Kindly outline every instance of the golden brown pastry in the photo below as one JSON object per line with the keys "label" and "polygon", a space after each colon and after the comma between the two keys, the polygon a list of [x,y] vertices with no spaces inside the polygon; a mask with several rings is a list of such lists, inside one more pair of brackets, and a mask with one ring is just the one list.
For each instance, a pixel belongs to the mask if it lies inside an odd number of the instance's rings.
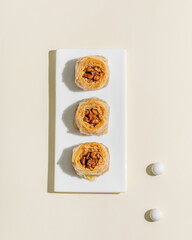
{"label": "golden brown pastry", "polygon": [[76,111],[75,118],[75,123],[77,127],[82,134],[89,135],[101,135],[106,134],[108,130],[109,112],[109,105],[105,101],[95,97],[87,99],[81,101],[78,106]]}
{"label": "golden brown pastry", "polygon": [[88,142],[90,143],[85,143],[78,146],[73,149],[72,162],[72,164],[77,175],[81,177],[83,177],[91,181],[95,180],[96,179],[94,178],[102,175],[109,170],[110,155],[109,152],[108,148],[104,145],[100,143],[92,142]]}
{"label": "golden brown pastry", "polygon": [[108,83],[109,79],[109,72],[108,61],[105,57],[101,56],[86,56],[88,57],[83,57],[78,59],[76,63],[75,70],[75,81],[76,85],[84,90],[91,90],[100,89],[106,87]]}

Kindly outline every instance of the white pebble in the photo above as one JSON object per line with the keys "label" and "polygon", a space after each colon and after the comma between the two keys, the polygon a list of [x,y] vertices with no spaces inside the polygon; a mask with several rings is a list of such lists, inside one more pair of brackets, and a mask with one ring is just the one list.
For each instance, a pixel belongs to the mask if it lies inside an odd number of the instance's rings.
{"label": "white pebble", "polygon": [[164,167],[162,163],[155,163],[152,165],[152,169],[151,169],[154,175],[159,175],[163,173],[164,171]]}
{"label": "white pebble", "polygon": [[162,212],[158,209],[152,209],[150,212],[150,216],[151,220],[155,221],[159,221],[162,217]]}

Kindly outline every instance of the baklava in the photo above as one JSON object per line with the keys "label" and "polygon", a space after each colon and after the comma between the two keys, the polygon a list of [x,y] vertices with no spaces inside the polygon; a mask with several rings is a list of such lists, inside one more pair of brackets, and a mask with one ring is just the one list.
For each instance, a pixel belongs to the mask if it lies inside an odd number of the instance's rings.
{"label": "baklava", "polygon": [[109,71],[108,60],[103,56],[86,56],[88,57],[83,57],[78,59],[76,63],[75,70],[75,82],[77,86],[84,90],[93,90],[100,89],[106,87],[109,81],[109,75],[110,75]]}
{"label": "baklava", "polygon": [[103,135],[107,133],[108,131],[109,114],[110,110],[109,106],[107,102],[101,99],[94,97],[92,98],[86,99],[81,101],[78,106],[75,115],[75,124],[81,133],[85,135]]}
{"label": "baklava", "polygon": [[72,160],[72,164],[77,175],[81,177],[83,177],[91,181],[95,180],[95,178],[100,176],[107,172],[109,170],[110,156],[108,148],[104,145],[100,143],[94,142],[88,142],[90,143],[85,143],[78,146],[73,149]]}

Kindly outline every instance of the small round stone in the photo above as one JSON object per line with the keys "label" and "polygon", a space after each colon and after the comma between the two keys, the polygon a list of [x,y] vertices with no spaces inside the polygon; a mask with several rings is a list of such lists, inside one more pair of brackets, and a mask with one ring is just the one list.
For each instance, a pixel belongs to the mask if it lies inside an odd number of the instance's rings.
{"label": "small round stone", "polygon": [[159,175],[163,173],[164,171],[164,167],[162,163],[155,163],[153,164],[151,169],[154,175]]}
{"label": "small round stone", "polygon": [[159,221],[162,217],[162,212],[158,209],[153,209],[149,212],[151,213],[149,214],[152,221]]}

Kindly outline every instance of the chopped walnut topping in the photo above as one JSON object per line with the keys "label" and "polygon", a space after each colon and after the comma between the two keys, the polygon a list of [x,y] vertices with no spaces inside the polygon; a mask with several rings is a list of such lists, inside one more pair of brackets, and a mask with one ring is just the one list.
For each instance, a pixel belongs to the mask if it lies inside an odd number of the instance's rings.
{"label": "chopped walnut topping", "polygon": [[86,109],[84,118],[83,119],[84,121],[90,124],[93,124],[95,126],[99,123],[101,119],[100,118],[99,112],[95,109],[91,108],[92,109]]}
{"label": "chopped walnut topping", "polygon": [[97,151],[89,151],[85,149],[84,148],[82,155],[82,157],[80,161],[83,167],[91,169],[94,169],[98,163],[101,156]]}
{"label": "chopped walnut topping", "polygon": [[101,76],[102,78],[103,73],[100,67],[92,66],[94,67],[88,67],[84,69],[84,72],[83,77],[87,79],[89,82],[92,81],[96,81],[100,80]]}

